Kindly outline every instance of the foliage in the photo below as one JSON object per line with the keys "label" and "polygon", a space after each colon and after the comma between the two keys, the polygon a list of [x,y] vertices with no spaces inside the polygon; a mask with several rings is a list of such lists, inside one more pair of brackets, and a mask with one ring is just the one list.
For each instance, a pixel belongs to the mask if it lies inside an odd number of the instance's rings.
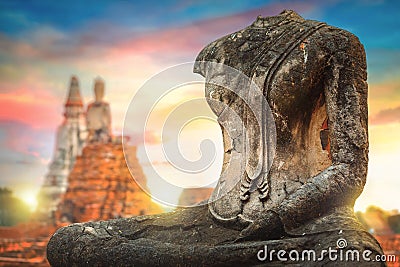
{"label": "foliage", "polygon": [[14,196],[11,190],[5,187],[3,188],[0,187],[0,226],[12,226],[21,222],[24,222],[28,220],[30,216],[30,210],[28,206],[20,199]]}

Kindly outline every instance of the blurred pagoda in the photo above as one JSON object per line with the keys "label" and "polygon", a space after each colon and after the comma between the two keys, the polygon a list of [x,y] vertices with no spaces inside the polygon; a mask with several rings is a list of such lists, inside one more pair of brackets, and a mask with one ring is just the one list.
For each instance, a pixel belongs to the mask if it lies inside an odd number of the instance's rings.
{"label": "blurred pagoda", "polygon": [[79,82],[76,76],[72,76],[66,101],[64,105],[64,119],[61,125],[58,127],[54,153],[49,169],[38,195],[38,202],[37,215],[43,219],[52,219],[62,196],[66,191],[68,184],[67,178],[74,165],[77,156],[81,155],[86,139],[86,124],[83,103],[80,91]]}

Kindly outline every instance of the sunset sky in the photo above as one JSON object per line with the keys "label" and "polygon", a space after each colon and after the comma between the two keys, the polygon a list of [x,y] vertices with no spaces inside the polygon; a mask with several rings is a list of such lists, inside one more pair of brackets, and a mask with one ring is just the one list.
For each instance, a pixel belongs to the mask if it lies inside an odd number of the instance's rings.
{"label": "sunset sky", "polygon": [[[193,61],[203,47],[217,38],[243,28],[252,23],[258,15],[266,16],[279,14],[283,9],[292,9],[307,19],[316,19],[347,30],[357,35],[365,47],[368,61],[370,158],[367,184],[362,195],[356,203],[356,210],[363,210],[369,205],[376,205],[386,209],[400,209],[398,198],[400,185],[400,6],[396,0],[311,1],[161,1],[116,1],[16,1],[0,0],[0,140],[1,144],[0,161],[0,185],[12,188],[18,196],[32,199],[41,185],[53,152],[56,128],[62,121],[63,107],[71,75],[77,75],[85,104],[92,100],[93,79],[100,75],[106,82],[106,99],[111,105],[114,134],[121,134],[125,113],[134,94],[147,79],[166,68],[180,63]],[[187,134],[186,140],[195,139],[193,143],[198,144],[199,136],[208,134],[218,139],[218,126],[202,124],[194,127],[196,135]],[[185,99],[203,96],[203,89],[199,86],[179,95]],[[181,101],[178,96],[164,102],[172,108],[174,100]],[[155,157],[154,162],[163,165],[162,159]],[[158,137],[151,129],[146,135]],[[150,185],[150,189],[156,190],[156,185]]]}

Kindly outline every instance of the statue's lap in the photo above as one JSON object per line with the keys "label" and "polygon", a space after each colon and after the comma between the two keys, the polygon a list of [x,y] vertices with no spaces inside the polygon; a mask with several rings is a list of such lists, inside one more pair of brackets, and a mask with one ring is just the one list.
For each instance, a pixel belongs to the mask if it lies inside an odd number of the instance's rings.
{"label": "statue's lap", "polygon": [[[287,236],[277,240],[250,241],[234,243],[240,231],[223,226],[215,221],[208,213],[207,205],[201,207],[182,209],[174,212],[157,215],[147,215],[107,221],[80,223],[72,225],[59,229],[54,236],[65,242],[50,242],[48,249],[52,250],[53,262],[57,261],[57,266],[68,266],[72,264],[88,266],[105,266],[125,264],[125,265],[154,266],[184,266],[237,265],[246,264],[255,265],[274,262],[281,264],[282,260],[277,259],[279,249],[287,253],[280,258],[288,258],[289,252],[294,258],[296,250],[301,256],[304,250],[315,250],[316,260],[316,265],[330,262],[328,255],[318,261],[322,254],[322,250],[337,249],[337,243],[340,238],[344,239],[349,245],[348,249],[359,251],[361,259],[362,252],[368,249],[372,252],[367,255],[371,258],[381,253],[372,249],[379,246],[373,237],[366,232],[354,230],[339,230],[294,236]],[[268,257],[264,260],[266,250]],[[83,252],[86,257],[81,257]]]}

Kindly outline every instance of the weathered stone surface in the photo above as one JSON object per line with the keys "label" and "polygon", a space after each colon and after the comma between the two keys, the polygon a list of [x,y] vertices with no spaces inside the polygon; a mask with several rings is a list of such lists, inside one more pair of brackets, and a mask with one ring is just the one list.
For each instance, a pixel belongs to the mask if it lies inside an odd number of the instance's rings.
{"label": "weathered stone surface", "polygon": [[[362,191],[366,179],[368,154],[366,61],[364,50],[357,37],[348,32],[319,22],[305,20],[293,11],[284,11],[279,16],[259,18],[249,27],[215,41],[202,50],[199,55],[194,70],[206,77],[206,96],[225,103],[240,116],[244,123],[243,132],[232,136],[223,128],[226,163],[232,155],[242,159],[243,168],[229,164],[223,166],[225,170],[233,169],[228,176],[221,176],[208,206],[185,209],[169,214],[73,225],[59,230],[51,239],[48,246],[48,259],[54,266],[83,265],[195,266],[261,265],[266,263],[257,260],[257,252],[266,245],[271,249],[290,251],[314,250],[317,254],[323,250],[338,248],[338,238],[346,239],[348,245],[339,250],[344,253],[348,250],[355,249],[362,253],[366,248],[372,252],[371,257],[383,253],[378,243],[361,225],[356,219],[352,208],[355,200]],[[208,69],[206,62],[222,63],[239,70],[249,77],[257,84],[271,109],[276,128],[276,148],[269,131],[271,120],[255,95],[249,95],[251,106],[230,91],[212,84],[213,79],[236,79],[217,69]],[[224,111],[215,106],[211,106],[218,116],[221,126],[228,124],[233,116],[226,116]],[[224,195],[218,195],[225,190],[223,186],[238,177],[240,182]],[[342,262],[325,260],[318,262],[307,262],[308,265],[340,265]],[[345,262],[346,265],[380,265],[380,262]],[[260,126],[255,119],[256,113],[261,113],[264,121]],[[248,90],[243,84],[237,84],[240,90]],[[249,142],[240,142],[244,135]],[[282,263],[275,258],[272,262]]]}
{"label": "weathered stone surface", "polygon": [[[252,163],[261,157],[265,167],[269,159],[264,151],[269,149],[266,137],[254,122],[249,111],[245,108],[243,116],[252,137],[261,135],[261,140],[248,150],[250,163],[237,187],[220,200],[212,203],[209,208],[220,220],[224,221],[241,219],[250,222],[269,209],[277,213],[287,229],[299,233],[303,232],[304,223],[335,207],[350,207],[361,192],[365,181],[367,166],[368,141],[367,134],[367,100],[366,67],[364,50],[356,37],[348,32],[314,21],[305,20],[293,12],[286,12],[278,16],[258,19],[248,28],[220,39],[207,46],[198,56],[197,61],[222,62],[226,65],[239,69],[254,81],[262,90],[271,108],[277,131],[277,144],[272,166],[269,172],[261,170],[259,176],[250,178],[255,171]],[[328,120],[329,130],[330,151],[324,150],[321,144],[320,133],[326,120]],[[240,111],[243,106],[242,100],[231,96],[230,107],[234,110]],[[259,180],[257,190],[250,192],[250,179]],[[225,205],[238,206],[239,202],[241,209],[227,209]],[[199,64],[195,70],[204,75],[206,74]],[[220,197],[216,194],[220,190],[214,190],[214,198]],[[210,87],[210,94],[217,89]],[[325,225],[321,225],[323,230],[328,230]],[[266,198],[263,192],[268,192]]]}
{"label": "weathered stone surface", "polygon": [[[271,264],[271,262],[279,265],[279,261],[274,253],[272,260],[261,261],[257,260],[257,253],[267,245],[269,250],[302,251],[308,248],[314,248],[317,255],[321,255],[321,249],[336,248],[337,239],[345,236],[352,249],[364,250],[373,248],[378,246],[376,240],[366,232],[353,230],[337,231],[329,231],[306,236],[295,236],[269,241],[250,241],[237,243],[233,242],[241,231],[230,229],[216,222],[205,206],[193,208],[183,209],[172,213],[162,214],[155,216],[139,216],[131,218],[81,224],[75,224],[58,230],[51,240],[48,245],[48,257],[52,266],[200,266],[237,266]],[[328,259],[316,263],[317,267],[329,263]],[[364,266],[376,266],[376,263],[370,264],[363,262]],[[374,250],[370,256],[372,257],[378,253]],[[353,266],[359,266],[361,262],[355,262]]]}

